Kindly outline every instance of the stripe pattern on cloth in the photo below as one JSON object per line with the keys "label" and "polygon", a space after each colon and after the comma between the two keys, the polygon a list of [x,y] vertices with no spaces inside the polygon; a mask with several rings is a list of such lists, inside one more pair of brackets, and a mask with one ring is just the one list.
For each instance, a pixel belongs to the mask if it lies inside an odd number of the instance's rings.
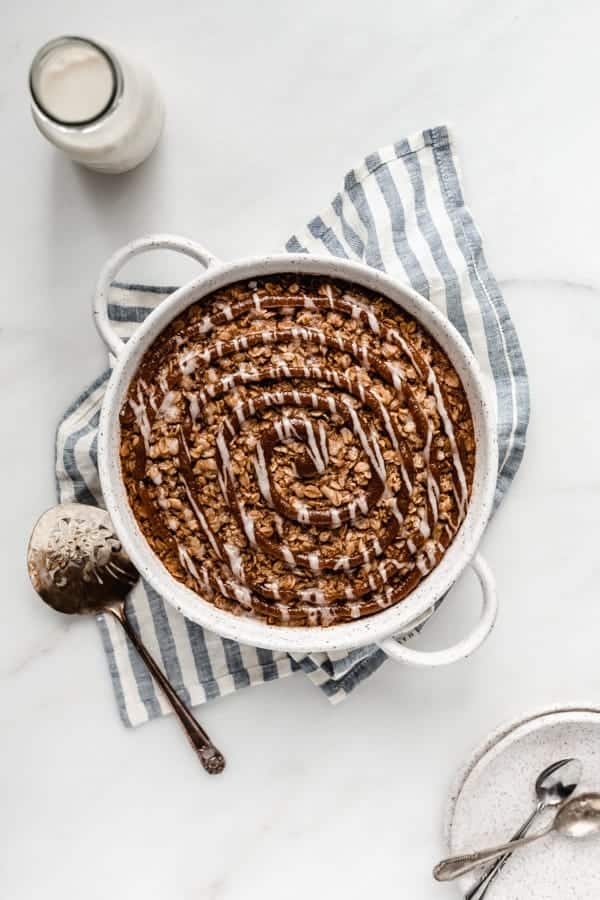
{"label": "stripe pattern on cloth", "polygon": [[[344,178],[343,187],[325,210],[285,244],[288,252],[328,253],[371,265],[419,292],[446,314],[476,354],[496,403],[498,415],[499,459],[496,505],[500,502],[516,473],[524,451],[529,412],[527,375],[516,332],[495,280],[486,263],[481,239],[463,197],[455,152],[447,127],[430,129],[371,154]],[[136,628],[182,698],[193,706],[249,686],[264,683],[302,670],[333,703],[340,701],[381,666],[387,657],[378,647],[368,646],[349,652],[292,656],[239,644],[222,638],[183,618],[147,584],[137,584],[128,601],[128,612]],[[57,494],[60,501],[103,504],[97,469],[97,427],[109,369],[78,397],[65,414],[57,430],[56,451]],[[109,617],[97,617],[121,717],[127,725],[136,725],[171,711],[118,625]],[[108,312],[116,332],[126,341],[140,323],[174,288],[115,283]]]}

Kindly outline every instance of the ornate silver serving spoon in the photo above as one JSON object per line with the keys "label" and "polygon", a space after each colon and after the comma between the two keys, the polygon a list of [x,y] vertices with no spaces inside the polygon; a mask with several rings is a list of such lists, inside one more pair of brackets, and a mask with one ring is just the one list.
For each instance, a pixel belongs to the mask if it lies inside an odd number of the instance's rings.
{"label": "ornate silver serving spoon", "polygon": [[563,835],[574,838],[586,838],[600,833],[600,793],[590,793],[576,796],[565,802],[558,810],[551,824],[542,831],[534,835],[474,853],[456,856],[442,861],[432,870],[437,881],[448,881],[457,878],[484,863],[494,859],[508,851],[513,851],[537,840],[555,831]]}
{"label": "ornate silver serving spoon", "polygon": [[66,503],[52,508],[43,514],[35,525],[30,539],[27,556],[29,576],[36,591],[47,604],[57,611],[68,614],[109,614],[119,622],[166,697],[206,771],[212,775],[224,771],[225,759],[175,691],[140,639],[127,616],[125,599],[139,577],[114,532],[108,513],[104,510],[87,505]]}

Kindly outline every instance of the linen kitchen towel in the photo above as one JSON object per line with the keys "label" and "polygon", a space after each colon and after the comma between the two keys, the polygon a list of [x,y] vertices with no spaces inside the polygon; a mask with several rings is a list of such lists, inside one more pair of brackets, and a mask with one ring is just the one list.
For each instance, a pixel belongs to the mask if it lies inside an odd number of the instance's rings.
{"label": "linen kitchen towel", "polygon": [[[496,400],[498,413],[499,460],[496,505],[502,500],[517,470],[523,454],[529,411],[527,375],[517,336],[496,282],[487,265],[480,235],[464,202],[455,149],[447,127],[435,127],[373,153],[346,175],[341,189],[326,208],[285,244],[289,252],[329,253],[374,266],[413,288],[445,313],[475,353]],[[161,663],[175,689],[193,706],[251,685],[278,679],[299,671],[305,673],[333,703],[341,701],[387,659],[379,648],[370,646],[347,652],[296,657],[239,644],[216,635],[183,618],[148,585],[139,582],[129,600],[128,611],[145,644]],[[58,500],[102,504],[96,461],[96,438],[102,398],[110,373],[108,369],[69,407],[57,430],[56,471]],[[121,716],[126,725],[136,725],[171,711],[117,624],[101,615],[97,618]],[[125,340],[172,288],[116,283],[109,312],[116,330]]]}

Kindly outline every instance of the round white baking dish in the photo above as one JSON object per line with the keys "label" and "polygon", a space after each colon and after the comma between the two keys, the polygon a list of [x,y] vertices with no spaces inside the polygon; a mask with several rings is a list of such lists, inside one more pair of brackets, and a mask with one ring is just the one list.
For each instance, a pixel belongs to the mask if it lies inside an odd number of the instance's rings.
{"label": "round white baking dish", "polygon": [[[250,645],[294,653],[342,651],[375,643],[397,661],[424,666],[449,664],[469,655],[486,639],[494,624],[498,607],[492,571],[476,551],[492,509],[497,470],[497,442],[495,400],[485,384],[477,361],[457,330],[428,300],[373,268],[343,259],[302,254],[280,254],[222,263],[196,242],[167,235],[154,235],[136,240],[115,253],[100,274],[94,301],[94,315],[99,332],[116,359],[103,401],[98,440],[98,463],[104,499],[119,538],[141,574],[163,598],[190,619],[223,636]],[[147,349],[166,326],[186,308],[216,290],[234,282],[279,273],[297,273],[339,278],[372,290],[390,299],[420,322],[443,348],[463,382],[473,418],[476,440],[476,463],[470,503],[464,522],[439,564],[404,600],[377,614],[351,622],[324,627],[282,627],[221,610],[172,577],[147,543],[130,508],[121,473],[119,453],[120,437],[119,414],[131,381]],[[149,315],[126,344],[113,332],[107,310],[110,286],[120,268],[134,255],[156,249],[170,249],[197,260],[206,270],[197,278],[176,290]],[[481,616],[470,634],[450,648],[434,652],[416,651],[401,642],[430,616],[441,599],[469,564],[474,568],[482,588]]]}

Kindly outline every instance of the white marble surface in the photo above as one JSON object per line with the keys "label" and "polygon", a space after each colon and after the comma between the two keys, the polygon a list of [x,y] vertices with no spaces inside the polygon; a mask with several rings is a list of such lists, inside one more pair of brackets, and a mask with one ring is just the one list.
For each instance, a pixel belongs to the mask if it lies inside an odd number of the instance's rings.
{"label": "white marble surface", "polygon": [[[4,602],[0,608],[0,895],[10,900],[126,897],[130,900],[257,900],[271,894],[293,900],[316,894],[349,900],[378,895],[430,899],[455,896],[455,888],[434,885],[428,873],[442,850],[441,821],[446,791],[459,764],[490,728],[522,711],[562,699],[599,698],[597,533],[600,526],[597,391],[600,375],[600,273],[596,213],[600,203],[597,163],[598,10],[587,0],[490,3],[388,0],[287,3],[105,0],[102,4],[5,0],[0,41],[0,106],[3,122],[0,235],[3,301],[0,308],[3,504],[0,512]],[[239,694],[200,710],[202,719],[228,753],[229,768],[221,780],[205,777],[170,719],[129,732],[119,723],[96,628],[91,621],[63,621],[37,602],[23,568],[26,538],[37,514],[53,502],[52,437],[58,414],[103,365],[103,352],[90,321],[89,296],[99,266],[114,247],[149,230],[171,230],[199,238],[225,258],[275,248],[328,198],[342,173],[362,155],[409,132],[445,121],[453,122],[460,145],[467,193],[519,330],[530,371],[533,407],[528,452],[514,488],[483,543],[498,576],[503,610],[491,640],[474,658],[447,671],[405,671],[390,664],[335,710],[301,677]],[[74,168],[37,137],[29,118],[25,83],[28,61],[40,42],[63,32],[85,33],[124,45],[153,64],[167,100],[168,122],[163,142],[150,162],[129,176],[111,179]],[[444,609],[423,640],[431,647],[449,641],[473,613],[475,592],[466,580],[463,600]]]}

